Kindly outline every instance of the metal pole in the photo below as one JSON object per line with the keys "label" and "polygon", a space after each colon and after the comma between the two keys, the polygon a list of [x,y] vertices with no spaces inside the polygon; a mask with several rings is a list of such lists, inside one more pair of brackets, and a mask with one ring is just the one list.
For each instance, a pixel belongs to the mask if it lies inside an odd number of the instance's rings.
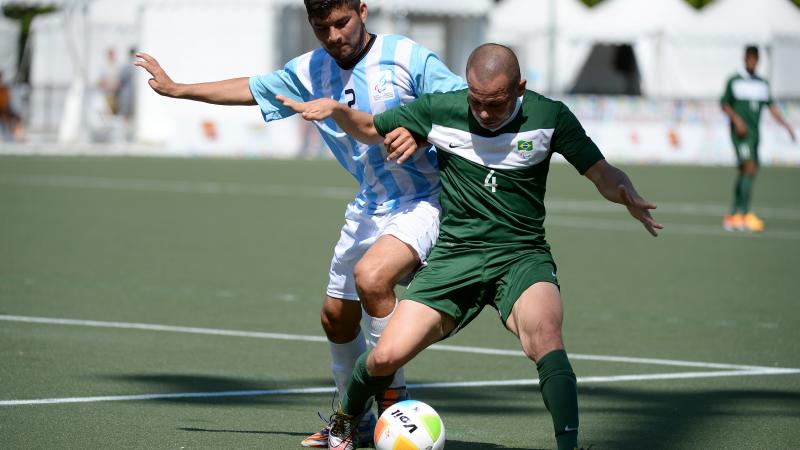
{"label": "metal pole", "polygon": [[556,89],[555,77],[556,57],[556,49],[557,15],[556,8],[557,0],[549,0],[549,11],[548,50],[548,60],[547,87],[548,95],[553,96]]}
{"label": "metal pole", "polygon": [[81,5],[82,19],[83,21],[82,26],[83,30],[82,37],[83,57],[78,59],[81,68],[81,76],[83,85],[81,103],[80,126],[77,138],[79,142],[84,143],[89,142],[90,138],[89,121],[89,103],[91,84],[89,78],[90,48],[91,37],[90,34],[89,0],[84,0]]}

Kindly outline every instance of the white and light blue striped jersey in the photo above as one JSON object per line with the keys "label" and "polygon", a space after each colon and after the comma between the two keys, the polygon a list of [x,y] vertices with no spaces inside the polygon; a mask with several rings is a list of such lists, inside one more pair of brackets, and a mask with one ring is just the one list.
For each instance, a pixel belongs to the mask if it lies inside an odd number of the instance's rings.
{"label": "white and light blue striped jersey", "polygon": [[[288,62],[282,70],[253,77],[249,81],[250,89],[260,108],[265,121],[277,120],[296,114],[274,98],[277,94],[298,100],[307,101],[319,98],[333,98],[356,109],[373,115],[410,102],[426,93],[450,91],[465,88],[465,82],[449,70],[434,53],[408,38],[396,35],[376,35],[371,41],[370,47],[355,66],[349,70],[340,68],[332,57],[322,48],[309,52]],[[440,187],[435,151],[430,147],[420,149],[408,160],[401,165],[385,161],[386,153],[382,145],[369,145],[358,142],[345,133],[332,119],[314,122],[322,137],[340,164],[358,181],[360,188],[353,205],[369,214],[380,214],[400,208],[411,202],[426,200],[436,201]]]}

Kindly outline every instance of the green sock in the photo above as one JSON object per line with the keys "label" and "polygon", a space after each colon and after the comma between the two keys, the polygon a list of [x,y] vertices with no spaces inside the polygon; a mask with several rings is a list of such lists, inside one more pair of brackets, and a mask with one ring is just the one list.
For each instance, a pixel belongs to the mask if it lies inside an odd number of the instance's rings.
{"label": "green sock", "polygon": [[742,187],[741,189],[743,174],[739,173],[734,184],[734,196],[733,203],[731,209],[731,214],[733,215],[739,213],[741,210],[741,197]]}
{"label": "green sock", "polygon": [[383,376],[373,376],[368,373],[366,363],[369,352],[364,352],[358,359],[355,365],[352,375],[342,399],[341,407],[343,412],[347,414],[354,415],[361,414],[369,401],[373,396],[389,387],[394,378],[394,374]]}
{"label": "green sock", "polygon": [[750,203],[751,197],[754,181],[754,176],[742,175],[740,185],[740,210],[742,213],[746,213],[750,211]]}
{"label": "green sock", "polygon": [[539,385],[545,405],[550,412],[552,417],[558,449],[563,450],[567,449],[571,450],[577,448],[578,426],[579,427],[576,379],[565,350],[555,350],[542,357],[537,363],[537,368],[539,375]]}

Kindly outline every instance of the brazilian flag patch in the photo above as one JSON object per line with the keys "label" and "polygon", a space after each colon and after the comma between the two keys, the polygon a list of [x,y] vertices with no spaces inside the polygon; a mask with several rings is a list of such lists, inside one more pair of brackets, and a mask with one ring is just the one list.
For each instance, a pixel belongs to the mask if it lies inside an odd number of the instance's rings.
{"label": "brazilian flag patch", "polygon": [[529,151],[533,150],[533,141],[531,140],[520,140],[518,141],[517,142],[517,150],[522,152],[523,151]]}

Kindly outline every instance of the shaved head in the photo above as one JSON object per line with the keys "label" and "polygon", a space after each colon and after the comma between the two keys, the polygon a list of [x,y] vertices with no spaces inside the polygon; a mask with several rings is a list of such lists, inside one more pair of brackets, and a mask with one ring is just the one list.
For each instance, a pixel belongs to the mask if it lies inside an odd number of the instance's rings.
{"label": "shaved head", "polygon": [[525,80],[521,79],[520,69],[518,59],[512,50],[507,47],[497,44],[488,43],[480,46],[471,53],[467,63],[468,100],[472,114],[481,127],[491,130],[497,129],[507,120],[514,111],[518,97],[523,96],[525,89]]}
{"label": "shaved head", "polygon": [[518,84],[521,78],[519,63],[517,57],[511,49],[502,45],[491,43],[487,43],[476,48],[471,54],[467,62],[467,74],[476,82],[480,84],[484,84],[499,77],[506,77],[512,85]]}

